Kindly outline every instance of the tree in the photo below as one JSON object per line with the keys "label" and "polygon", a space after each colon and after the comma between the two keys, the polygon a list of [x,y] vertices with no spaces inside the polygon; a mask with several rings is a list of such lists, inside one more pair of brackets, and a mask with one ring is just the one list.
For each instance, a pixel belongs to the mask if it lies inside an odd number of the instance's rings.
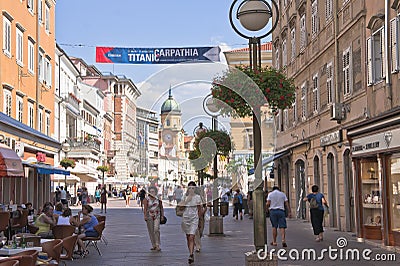
{"label": "tree", "polygon": [[104,165],[100,166],[99,166],[95,169],[102,172],[102,186],[104,186],[104,173],[109,171],[109,167]]}
{"label": "tree", "polygon": [[65,158],[60,161],[60,165],[64,168],[67,169],[68,167],[75,168],[76,164],[74,160],[73,159]]}

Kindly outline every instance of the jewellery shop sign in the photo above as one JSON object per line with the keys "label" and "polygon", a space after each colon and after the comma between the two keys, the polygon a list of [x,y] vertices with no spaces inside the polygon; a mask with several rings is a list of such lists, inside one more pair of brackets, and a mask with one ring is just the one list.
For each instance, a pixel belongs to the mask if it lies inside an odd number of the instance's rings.
{"label": "jewellery shop sign", "polygon": [[373,152],[381,152],[387,149],[398,147],[400,147],[400,138],[394,136],[399,136],[400,132],[400,129],[393,130],[382,132],[361,138],[355,139],[352,146],[352,154],[354,155]]}

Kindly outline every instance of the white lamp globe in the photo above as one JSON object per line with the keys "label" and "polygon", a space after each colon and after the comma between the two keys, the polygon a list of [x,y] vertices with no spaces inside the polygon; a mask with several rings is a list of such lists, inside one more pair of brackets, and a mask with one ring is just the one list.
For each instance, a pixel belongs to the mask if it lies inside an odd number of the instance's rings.
{"label": "white lamp globe", "polygon": [[258,0],[249,0],[241,6],[237,14],[237,17],[243,27],[250,31],[258,31],[264,28],[267,24],[271,16],[270,8],[262,1]]}

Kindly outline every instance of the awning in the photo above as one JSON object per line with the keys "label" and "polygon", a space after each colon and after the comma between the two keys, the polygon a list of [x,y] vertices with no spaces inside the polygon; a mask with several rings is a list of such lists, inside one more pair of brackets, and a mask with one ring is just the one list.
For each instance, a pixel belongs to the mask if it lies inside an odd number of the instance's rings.
{"label": "awning", "polygon": [[1,112],[0,113],[0,130],[19,137],[25,139],[32,140],[57,149],[61,149],[61,143],[54,139],[28,126]]}
{"label": "awning", "polygon": [[[72,175],[67,176],[66,181],[67,179],[67,184],[74,184],[79,182],[80,180],[80,178],[76,176],[71,174]],[[65,175],[55,174],[52,177],[52,181],[55,182],[59,182],[64,183],[65,179]]]}
{"label": "awning", "polygon": [[97,176],[92,175],[87,173],[75,173],[75,175],[79,177],[81,182],[97,182],[98,180]]}
{"label": "awning", "polygon": [[[262,160],[262,165],[263,167],[272,162],[284,156],[289,153],[289,150],[286,150],[279,153],[275,153],[274,155]],[[254,174],[254,168],[250,168],[252,169],[249,169],[248,174],[250,175]]]}
{"label": "awning", "polygon": [[24,163],[25,166],[35,168],[39,174],[55,174],[70,175],[70,171],[65,170],[60,168],[54,167],[50,165],[41,163],[33,164]]}
{"label": "awning", "polygon": [[24,177],[24,172],[21,159],[20,158],[16,153],[15,151],[11,149],[7,146],[2,144],[0,144],[0,178],[5,177]]}
{"label": "awning", "polygon": [[73,174],[79,177],[82,183],[83,182],[97,182],[98,180],[97,175],[98,177],[98,171],[86,165],[76,162],[75,167],[73,168],[69,168],[72,174]]}

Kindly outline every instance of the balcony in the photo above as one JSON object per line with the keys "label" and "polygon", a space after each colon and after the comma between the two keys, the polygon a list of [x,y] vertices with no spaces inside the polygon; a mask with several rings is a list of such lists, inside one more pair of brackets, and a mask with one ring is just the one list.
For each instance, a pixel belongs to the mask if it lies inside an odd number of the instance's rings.
{"label": "balcony", "polygon": [[73,156],[72,154],[81,152],[85,153],[89,152],[97,155],[100,151],[100,142],[95,140],[71,140],[69,143],[71,147],[71,153],[70,151],[71,156]]}
{"label": "balcony", "polygon": [[79,105],[81,101],[72,93],[69,93],[66,98],[66,102],[76,109],[77,110],[79,110]]}

